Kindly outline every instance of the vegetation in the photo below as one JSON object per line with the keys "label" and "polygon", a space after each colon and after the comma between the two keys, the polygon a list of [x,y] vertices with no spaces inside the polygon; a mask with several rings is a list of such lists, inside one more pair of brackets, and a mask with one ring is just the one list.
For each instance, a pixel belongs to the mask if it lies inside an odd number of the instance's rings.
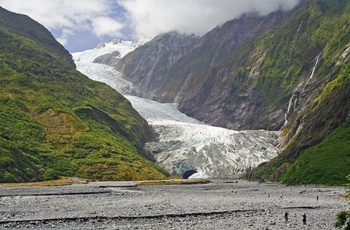
{"label": "vegetation", "polygon": [[1,182],[0,187],[10,188],[29,187],[51,186],[63,186],[75,184],[87,184],[89,181],[85,179],[77,178],[72,178],[62,177],[56,180],[52,180],[37,182],[13,183],[2,183]]}
{"label": "vegetation", "polygon": [[337,220],[335,226],[338,228],[340,228],[345,227],[342,229],[349,230],[350,230],[350,224],[348,220],[350,216],[350,215],[349,211],[341,211],[341,212],[337,214]]}
{"label": "vegetation", "polygon": [[[336,220],[335,227],[344,229],[346,230],[350,230],[350,211],[348,210],[346,211],[344,210],[340,212],[336,215]],[[350,196],[350,192],[349,190],[346,196],[349,200]],[[350,180],[350,173],[347,177],[348,181]],[[347,184],[347,187],[350,188],[350,184]]]}
{"label": "vegetation", "polygon": [[287,171],[281,178],[281,182],[288,184],[309,184],[317,182],[319,184],[332,184],[343,185],[347,182],[346,177],[348,172],[350,172],[350,119],[329,135],[319,144],[306,150]]}
{"label": "vegetation", "polygon": [[[251,105],[257,107],[250,121],[250,126],[254,128],[277,129],[283,125],[284,120],[280,119],[277,125],[271,123],[271,113],[277,113],[276,108],[282,108],[286,106],[293,93],[302,93],[296,89],[301,84],[304,86],[303,91],[306,95],[315,90],[314,86],[305,84],[316,61],[317,56],[320,55],[320,61],[315,75],[314,84],[316,85],[328,80],[326,78],[332,75],[332,66],[336,62],[340,52],[344,51],[350,39],[350,34],[347,29],[349,25],[349,15],[346,9],[347,1],[333,1],[330,9],[321,7],[323,1],[314,1],[316,0],[305,3],[304,7],[297,11],[284,25],[257,38],[253,41],[240,49],[237,55],[233,56],[230,65],[236,65],[233,75],[225,85],[229,85],[238,95],[243,94],[253,85],[254,86],[253,97],[255,104],[250,101]],[[240,97],[233,97],[230,105],[243,103]],[[254,76],[254,71],[258,73],[258,77]]]}
{"label": "vegetation", "polygon": [[1,88],[0,97],[0,182],[38,181],[56,179],[62,176],[75,176],[89,179],[112,180],[162,179],[168,176],[167,172],[147,159],[144,154],[143,143],[152,136],[152,132],[147,123],[132,107],[130,103],[121,95],[105,84],[92,81],[77,71],[70,55],[52,36],[46,29],[26,16],[14,14],[0,8],[0,84]]}
{"label": "vegetation", "polygon": [[[251,178],[261,178],[269,180],[278,180],[290,184],[304,184],[308,183],[325,184],[344,184],[345,176],[350,173],[350,168],[348,162],[350,149],[348,147],[350,140],[348,124],[348,112],[350,108],[349,98],[350,94],[350,65],[348,61],[348,48],[350,44],[350,33],[348,29],[350,22],[350,2],[342,0],[327,1],[323,0],[314,0],[308,2],[284,25],[275,31],[264,35],[257,41],[255,52],[264,57],[260,69],[262,77],[256,79],[259,94],[261,105],[254,115],[252,122],[259,121],[259,117],[268,118],[267,114],[276,106],[280,108],[287,104],[293,93],[298,99],[297,110],[288,117],[289,124],[283,128],[283,134],[286,146],[280,155],[271,161],[263,164],[247,174]],[[305,84],[311,79],[311,71],[315,65],[316,68],[311,84]],[[316,58],[319,57],[318,65],[316,66]],[[306,95],[313,95],[307,98]]]}

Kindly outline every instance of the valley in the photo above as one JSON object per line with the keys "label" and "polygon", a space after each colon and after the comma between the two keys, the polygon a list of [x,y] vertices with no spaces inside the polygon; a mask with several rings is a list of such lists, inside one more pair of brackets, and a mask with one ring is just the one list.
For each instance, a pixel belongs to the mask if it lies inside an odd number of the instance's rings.
{"label": "valley", "polygon": [[[104,48],[97,48],[74,54],[73,55],[78,70],[93,80],[103,82],[109,85],[125,96],[142,117],[146,119],[156,133],[157,139],[146,143],[145,149],[151,153],[155,158],[157,163],[174,175],[182,176],[189,171],[197,172],[191,177],[202,178],[233,178],[262,163],[270,160],[278,154],[279,140],[280,133],[276,131],[253,130],[241,131],[236,131],[204,124],[204,123],[189,117],[178,111],[176,104],[172,103],[161,103],[131,95],[138,90],[132,83],[122,78],[122,74],[111,67],[103,64],[93,63],[94,59],[105,52],[111,53],[113,50]],[[126,50],[123,43],[115,44],[115,50]]]}
{"label": "valley", "polygon": [[[56,29],[46,27],[34,20],[32,15],[11,12],[0,6],[0,166],[0,229],[38,228],[43,229],[305,229],[335,229],[336,214],[348,208],[346,186],[350,173],[350,2],[346,0],[315,0],[275,1],[276,8],[264,13],[252,5],[250,9],[200,34],[196,34],[165,28],[161,33],[138,38],[139,27],[125,4],[138,1],[102,1],[107,15],[98,15],[92,5],[92,18],[82,19],[73,14],[65,18],[73,24],[88,20],[80,29],[59,27],[62,36],[53,35]],[[75,34],[82,33],[79,39],[99,39],[100,44],[79,52],[66,49],[65,45]],[[62,0],[46,4],[60,3],[62,7],[73,6]],[[126,16],[120,25],[113,14]],[[129,41],[119,40],[123,33],[130,34]],[[118,4],[117,8],[110,8],[112,3]],[[101,40],[113,36],[112,41]],[[43,8],[28,4],[34,9]],[[200,6],[210,3],[201,1]]]}
{"label": "valley", "polygon": [[24,182],[57,179],[62,176],[77,177],[99,180],[131,180],[164,179],[171,175],[198,178],[236,178],[243,173],[245,178],[262,181],[276,181],[288,184],[311,184],[342,185],[347,184],[350,128],[349,113],[350,104],[349,57],[349,2],[342,0],[301,0],[288,6],[283,4],[269,12],[245,11],[201,34],[184,33],[177,30],[168,30],[139,39],[136,35],[126,42],[116,36],[109,42],[103,39],[95,49],[76,52],[72,56],[48,29],[24,14],[13,13],[0,7],[1,65],[0,128],[0,182]]}
{"label": "valley", "polygon": [[[7,188],[0,186],[0,229],[24,229],[28,228],[43,229],[245,229],[316,229],[334,229],[335,216],[338,212],[347,208],[346,200],[340,195],[345,193],[345,189],[341,187],[309,186],[289,186],[273,183],[263,183],[234,180],[214,180],[205,184],[179,185],[138,186],[136,182],[95,182],[66,186]],[[305,213],[307,218],[305,225],[301,217]],[[283,217],[287,211],[288,221]]]}

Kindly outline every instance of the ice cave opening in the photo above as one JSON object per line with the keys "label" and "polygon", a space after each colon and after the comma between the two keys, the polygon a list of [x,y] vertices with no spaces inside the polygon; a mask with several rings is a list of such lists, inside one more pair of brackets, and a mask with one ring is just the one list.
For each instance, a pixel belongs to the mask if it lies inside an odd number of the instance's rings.
{"label": "ice cave opening", "polygon": [[182,178],[185,179],[187,179],[192,175],[196,173],[197,173],[197,171],[193,169],[187,171],[183,174]]}

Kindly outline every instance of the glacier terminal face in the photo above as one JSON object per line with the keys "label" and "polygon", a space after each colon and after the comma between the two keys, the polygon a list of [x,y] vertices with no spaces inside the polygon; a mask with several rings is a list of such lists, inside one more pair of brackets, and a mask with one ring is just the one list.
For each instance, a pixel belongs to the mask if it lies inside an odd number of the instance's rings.
{"label": "glacier terminal face", "polygon": [[[187,172],[197,172],[189,177],[192,178],[232,178],[258,165],[275,157],[278,153],[279,139],[280,133],[275,131],[254,130],[242,131],[236,131],[218,127],[207,125],[178,111],[175,104],[169,104],[161,103],[133,96],[136,89],[131,83],[122,78],[121,74],[111,67],[103,64],[92,63],[94,59],[102,54],[118,51],[125,56],[128,43],[121,42],[116,45],[108,44],[94,49],[73,54],[74,59],[78,70],[93,80],[104,82],[114,88],[125,96],[131,102],[133,106],[148,122],[153,128],[157,135],[157,137],[154,141],[146,143],[145,148],[155,156],[156,162],[174,175],[178,175],[182,176]],[[129,47],[130,52],[135,47]]]}
{"label": "glacier terminal face", "polygon": [[146,143],[146,149],[152,152],[159,164],[173,174],[182,175],[187,171],[194,170],[198,172],[190,177],[192,178],[232,178],[247,170],[273,158],[278,155],[279,132],[259,130],[235,131],[203,124],[193,124],[170,120],[160,120],[154,119],[148,121],[159,135],[157,141]]}

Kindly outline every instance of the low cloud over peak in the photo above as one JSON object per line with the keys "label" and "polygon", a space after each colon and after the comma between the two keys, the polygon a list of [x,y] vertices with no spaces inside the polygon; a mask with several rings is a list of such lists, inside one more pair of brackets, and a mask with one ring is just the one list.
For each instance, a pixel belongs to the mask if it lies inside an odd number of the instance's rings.
{"label": "low cloud over peak", "polygon": [[196,34],[203,34],[220,24],[238,17],[247,12],[256,12],[263,16],[280,9],[285,10],[290,10],[296,6],[300,0],[222,0],[218,1],[212,0],[165,0],[120,0],[119,2],[126,10],[130,18],[134,25],[134,29],[137,36],[153,36],[162,33],[175,30],[181,33]]}
{"label": "low cloud over peak", "polygon": [[0,5],[6,9],[14,12],[28,15],[49,29],[54,35],[66,48],[72,52],[79,51],[92,48],[102,41],[114,38],[127,39],[138,37],[151,37],[163,33],[171,31],[177,31],[182,33],[202,35],[216,26],[224,23],[248,12],[257,12],[263,16],[279,9],[289,10],[296,6],[300,0],[184,0],[45,0],[0,0]]}

